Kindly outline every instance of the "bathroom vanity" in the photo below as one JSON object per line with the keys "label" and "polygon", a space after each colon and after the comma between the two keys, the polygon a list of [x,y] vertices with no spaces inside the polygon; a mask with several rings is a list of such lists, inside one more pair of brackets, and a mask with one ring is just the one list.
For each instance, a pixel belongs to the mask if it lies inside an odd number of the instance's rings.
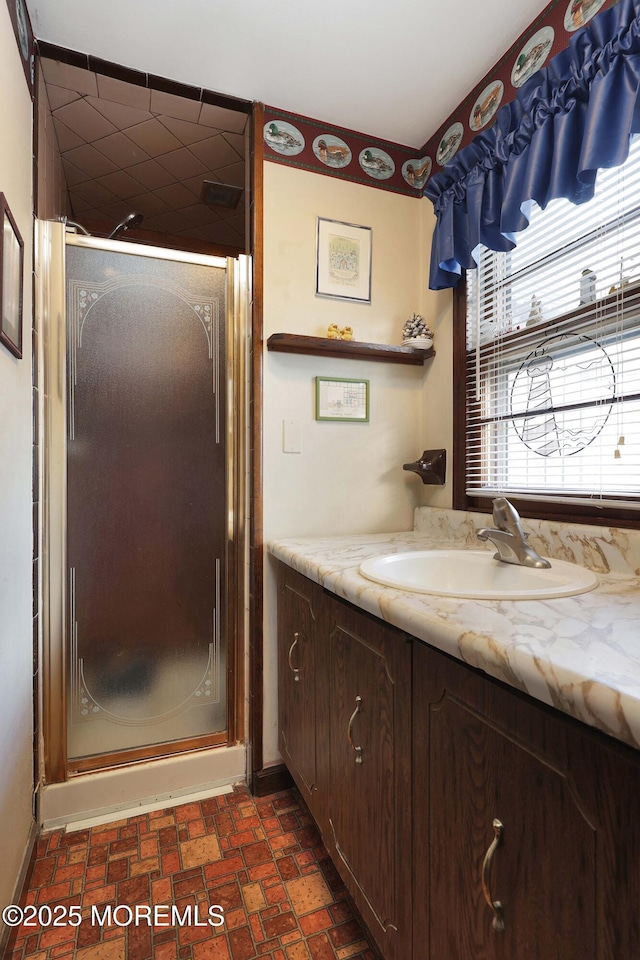
{"label": "bathroom vanity", "polygon": [[[385,960],[626,960],[640,956],[640,754],[636,749],[640,707],[640,593],[632,565],[636,557],[623,534],[624,549],[603,531],[598,549],[567,527],[556,538],[555,549],[591,550],[591,566],[600,564],[601,586],[592,594],[543,602],[461,601],[395,590],[368,582],[358,573],[360,560],[395,550],[419,548],[439,531],[419,529],[412,534],[281,542],[269,546],[278,560],[278,639],[280,751],[321,831],[325,843]],[[459,521],[457,546],[471,545],[474,523]],[[429,522],[446,526],[451,547],[450,511],[434,511]]]}

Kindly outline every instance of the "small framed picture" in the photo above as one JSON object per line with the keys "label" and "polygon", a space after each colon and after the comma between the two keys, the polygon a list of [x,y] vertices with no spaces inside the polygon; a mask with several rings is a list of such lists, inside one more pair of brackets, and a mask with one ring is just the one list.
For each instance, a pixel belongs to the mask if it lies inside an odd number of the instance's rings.
{"label": "small framed picture", "polygon": [[11,213],[4,194],[0,192],[0,215],[2,219],[2,228],[0,234],[0,341],[18,359],[22,358],[22,298],[23,276],[23,255],[24,245],[15,221]]}
{"label": "small framed picture", "polygon": [[317,217],[316,269],[316,296],[371,304],[371,260],[372,232],[371,228]]}
{"label": "small framed picture", "polygon": [[316,420],[368,422],[369,418],[369,380],[316,377]]}

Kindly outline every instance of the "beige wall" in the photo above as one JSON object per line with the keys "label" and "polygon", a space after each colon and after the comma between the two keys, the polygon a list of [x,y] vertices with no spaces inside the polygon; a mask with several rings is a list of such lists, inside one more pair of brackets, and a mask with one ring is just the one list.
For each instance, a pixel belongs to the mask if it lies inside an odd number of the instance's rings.
{"label": "beige wall", "polygon": [[0,905],[10,903],[25,851],[31,823],[32,768],[32,494],[31,471],[32,435],[31,395],[31,271],[32,267],[31,160],[32,115],[31,104],[6,4],[0,4],[0,128],[3,132],[3,145],[0,151],[0,190],[5,193],[25,244],[23,360],[17,360],[0,344],[0,772]]}
{"label": "beige wall", "polygon": [[[431,378],[443,392],[446,376],[446,347],[443,369],[436,374],[439,357],[423,368],[373,362],[265,352],[263,405],[264,427],[264,541],[287,537],[376,532],[411,529],[414,507],[423,501],[422,485],[417,477],[402,470],[402,463],[416,459],[432,441],[434,446],[444,445],[442,427],[446,396],[429,402]],[[423,209],[431,203],[269,162],[264,165],[264,334],[284,332],[323,337],[330,322],[353,327],[356,340],[399,345],[403,321],[414,312],[425,312],[426,256],[424,248],[432,226]],[[315,297],[316,216],[372,227],[372,305],[344,302]],[[370,422],[366,424],[318,422],[314,420],[314,379],[316,375],[370,379]],[[272,564],[267,560],[265,588],[265,704],[264,763],[277,761],[277,705],[275,655],[275,593]],[[302,435],[302,453],[283,454],[283,420],[298,420]],[[446,297],[428,297],[430,309],[438,310],[438,334],[445,321]]]}
{"label": "beige wall", "polygon": [[432,236],[436,221],[431,202],[425,198],[419,202],[422,237],[422,247],[424,254],[425,287],[422,306],[423,312],[434,332],[436,356],[432,362],[428,376],[425,380],[424,439],[425,449],[445,448],[447,452],[447,474],[445,487],[422,485],[420,492],[420,504],[449,509],[452,505],[452,495],[453,383],[452,355],[453,305],[452,291],[432,291],[428,289],[429,262]]}

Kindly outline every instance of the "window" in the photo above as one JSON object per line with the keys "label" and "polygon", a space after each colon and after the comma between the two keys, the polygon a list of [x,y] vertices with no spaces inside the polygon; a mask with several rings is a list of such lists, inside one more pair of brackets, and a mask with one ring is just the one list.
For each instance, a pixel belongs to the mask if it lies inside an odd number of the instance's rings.
{"label": "window", "polygon": [[486,509],[490,498],[501,493],[528,504],[530,515],[558,511],[607,518],[634,517],[640,523],[640,138],[636,139],[624,166],[600,172],[593,201],[578,207],[559,199],[543,210],[533,205],[528,229],[519,236],[517,248],[506,254],[479,248],[477,270],[470,271],[457,297],[457,312],[463,305],[467,324],[456,323],[456,383],[464,379],[465,392],[460,391],[456,415],[456,470],[461,458],[465,468],[457,478],[455,505]]}

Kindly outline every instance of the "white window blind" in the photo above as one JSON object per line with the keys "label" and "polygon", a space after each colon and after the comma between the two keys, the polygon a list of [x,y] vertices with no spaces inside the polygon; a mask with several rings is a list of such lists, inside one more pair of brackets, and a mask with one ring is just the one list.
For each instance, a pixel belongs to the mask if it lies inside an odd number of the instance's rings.
{"label": "white window blind", "polygon": [[466,490],[472,496],[506,493],[524,498],[583,502],[585,497],[640,508],[640,138],[632,143],[629,158],[623,166],[599,173],[594,200],[579,207],[559,199],[543,210],[534,205],[529,226],[518,238],[518,246],[508,254],[480,248],[478,269],[467,273]]}

